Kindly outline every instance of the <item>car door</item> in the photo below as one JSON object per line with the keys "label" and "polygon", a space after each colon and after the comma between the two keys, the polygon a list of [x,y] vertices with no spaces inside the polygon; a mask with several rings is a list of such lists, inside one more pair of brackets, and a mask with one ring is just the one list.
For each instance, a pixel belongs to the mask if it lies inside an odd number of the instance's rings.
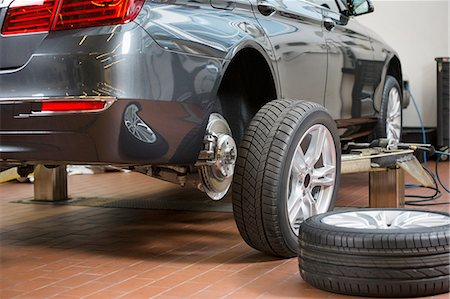
{"label": "car door", "polygon": [[379,85],[383,64],[374,60],[374,53],[369,35],[365,28],[358,23],[353,17],[348,17],[341,13],[347,7],[339,0],[310,0],[323,7],[324,25],[324,33],[328,50],[327,87],[325,97],[325,105],[335,119],[347,120],[350,119],[361,119],[362,124],[375,115],[374,104],[374,95],[376,87]]}
{"label": "car door", "polygon": [[251,0],[255,7],[255,15],[261,25],[264,29],[274,51],[273,55],[277,64],[282,96],[288,98],[308,100],[323,104],[326,83],[327,51],[322,25],[322,13],[320,8],[306,1],[296,0]]}

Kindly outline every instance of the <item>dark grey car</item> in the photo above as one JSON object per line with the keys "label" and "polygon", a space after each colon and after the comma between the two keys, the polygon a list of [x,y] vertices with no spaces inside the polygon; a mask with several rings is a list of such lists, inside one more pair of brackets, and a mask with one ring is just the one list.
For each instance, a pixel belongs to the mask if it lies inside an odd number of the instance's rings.
{"label": "dark grey car", "polygon": [[2,163],[12,165],[114,164],[185,185],[193,182],[214,199],[222,199],[233,183],[233,206],[238,227],[247,243],[261,251],[280,256],[292,256],[296,253],[298,226],[308,216],[333,209],[339,179],[340,161],[340,142],[370,135],[398,139],[401,131],[402,73],[400,61],[396,53],[376,36],[357,22],[355,16],[373,11],[372,2],[365,0],[170,0],[46,0],[40,1],[0,0],[1,37],[0,42],[0,158]]}

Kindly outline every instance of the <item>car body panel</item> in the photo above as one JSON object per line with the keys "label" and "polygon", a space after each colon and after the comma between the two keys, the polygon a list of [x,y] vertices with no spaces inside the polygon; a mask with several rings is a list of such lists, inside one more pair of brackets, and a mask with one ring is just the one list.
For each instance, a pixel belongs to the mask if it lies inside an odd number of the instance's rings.
{"label": "car body panel", "polygon": [[[391,63],[394,60],[400,61],[398,53],[391,47],[377,34],[368,28],[366,28],[370,37],[372,46],[374,50],[374,60],[379,61],[383,61],[383,67],[382,72],[380,76],[381,79],[380,86],[384,86],[385,78]],[[374,108],[376,112],[380,111],[383,88],[378,88],[375,93],[374,104]],[[401,66],[400,64],[399,74],[398,74],[400,78],[398,78],[400,84],[403,89],[403,79]],[[409,103],[402,103],[404,104],[403,108],[406,108]]]}
{"label": "car body panel", "polygon": [[154,1],[147,1],[141,11],[135,22],[144,28],[160,46],[166,50],[187,53],[195,55],[227,59],[232,59],[235,48],[249,40],[264,44],[265,37],[263,32],[256,22],[249,2],[244,0],[237,3],[233,2],[232,10],[211,7],[210,1],[198,1],[194,2],[184,1],[174,1],[169,3]]}
{"label": "car body panel", "polygon": [[[324,103],[324,94],[326,83],[327,61],[327,50],[325,40],[323,36],[322,18],[321,9],[307,2],[287,0],[280,1],[272,0],[268,0],[267,2],[275,8],[276,12],[269,16],[264,16],[255,8],[255,14],[259,22],[264,29],[273,48],[278,70],[278,76],[281,88],[282,97],[287,98],[300,99],[313,101],[323,105]],[[254,2],[256,8],[258,4]]]}
{"label": "car body panel", "polygon": [[[323,27],[324,17],[339,19],[339,15],[329,15],[328,10],[305,1],[279,0],[268,0],[277,10],[272,16],[265,16],[260,13],[257,0],[216,1],[206,0],[193,2],[184,0],[165,1],[147,0],[137,18],[127,24],[13,36],[0,36],[2,56],[0,60],[0,159],[5,162],[38,163],[98,163],[132,165],[155,164],[194,164],[198,156],[209,115],[217,104],[217,94],[224,75],[235,57],[244,49],[251,48],[257,50],[265,60],[272,73],[278,98],[291,98],[314,101],[327,107],[332,115],[344,127],[347,120],[353,121],[351,131],[358,131],[354,119],[360,119],[362,124],[377,115],[376,103],[391,59],[397,54],[379,40],[371,38],[369,32],[352,19],[337,25],[335,30],[330,32]],[[78,98],[110,96],[117,100],[105,111],[93,113],[70,113],[66,115],[35,115],[24,117],[19,115],[34,114],[29,99],[46,101],[55,98]],[[130,114],[144,127],[147,133],[156,138],[154,142],[145,142],[130,124]],[[363,74],[364,80],[355,80],[355,67],[361,62],[366,62],[370,69]],[[2,7],[0,17],[4,18],[6,8]]]}
{"label": "car body panel", "polygon": [[[342,119],[349,118],[357,118],[374,116],[373,103],[374,91],[378,86],[380,82],[381,72],[384,62],[374,60],[374,54],[370,39],[364,29],[352,18],[344,18],[328,10],[324,10],[325,16],[336,22],[336,26],[332,32],[327,32],[326,37],[329,50],[329,56],[326,105],[333,117]],[[335,99],[337,94],[340,99]]]}
{"label": "car body panel", "polygon": [[[167,51],[221,59],[225,60],[222,76],[226,71],[228,64],[242,49],[249,48],[256,49],[265,59],[274,74],[274,78],[279,78],[276,74],[276,63],[272,47],[263,29],[257,21],[252,10],[252,5],[248,0],[226,1],[199,1],[193,2],[177,0],[169,3],[162,1],[146,1],[141,13],[134,21],[141,26],[156,42],[162,48]],[[278,88],[279,95],[281,98],[280,88]],[[280,85],[277,79],[276,86]]]}
{"label": "car body panel", "polygon": [[[177,151],[185,136],[191,131],[198,133],[190,136],[189,142],[194,141],[197,152],[201,145],[204,128],[213,104],[218,87],[217,83],[222,71],[224,60],[166,51],[158,46],[154,41],[141,27],[134,23],[124,25],[92,28],[50,33],[25,65],[17,70],[4,70],[0,76],[1,103],[16,98],[15,113],[2,114],[0,137],[2,150],[0,154],[2,159],[36,160],[50,162],[52,157],[78,163],[149,163],[168,163],[195,162],[196,156],[188,151]],[[168,149],[156,155],[147,153],[144,158],[136,154],[130,156],[118,153],[120,147],[124,147],[118,140],[121,122],[126,106],[132,103],[138,103],[141,108],[140,115],[153,128],[168,141]],[[30,108],[27,101],[20,103],[21,98],[35,98],[36,100],[55,97],[87,97],[90,96],[110,96],[120,99],[107,111],[91,115],[76,114],[53,116],[34,116],[22,119],[18,114],[26,114]],[[72,135],[84,148],[89,147],[89,155],[77,155],[77,149],[67,150],[65,142],[55,142],[55,138],[43,138],[49,134],[42,135],[38,132],[55,132],[55,136]],[[42,153],[41,147],[24,145],[20,150],[20,140],[32,139],[31,143],[37,144],[36,138],[53,149],[53,154]]]}
{"label": "car body panel", "polygon": [[[34,33],[34,34],[3,36],[0,39],[0,70],[9,69],[16,69],[24,65],[39,46],[46,36],[46,33]],[[8,6],[11,4],[12,0],[2,0],[0,3],[0,25],[3,24],[6,14]]]}
{"label": "car body panel", "polygon": [[[0,123],[2,129],[0,133],[1,147],[0,158],[10,161],[18,160],[30,163],[38,163],[51,164],[60,159],[73,164],[101,164],[105,163],[110,164],[142,165],[150,162],[158,164],[186,164],[195,163],[202,140],[204,127],[203,119],[204,115],[209,115],[204,106],[190,103],[180,103],[169,101],[155,101],[128,99],[122,99],[117,101],[107,110],[101,113],[91,113],[45,116],[32,116],[25,118],[14,117],[17,113],[17,105],[0,105],[2,116]],[[125,111],[131,105],[138,107],[138,116],[156,133],[156,142],[150,143],[141,142],[125,125],[126,117]],[[167,125],[167,121],[171,121],[171,125]]]}

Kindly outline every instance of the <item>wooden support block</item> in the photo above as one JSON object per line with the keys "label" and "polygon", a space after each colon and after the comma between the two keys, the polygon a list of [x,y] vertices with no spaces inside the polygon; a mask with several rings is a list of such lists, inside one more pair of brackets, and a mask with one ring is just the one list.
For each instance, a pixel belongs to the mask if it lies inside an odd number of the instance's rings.
{"label": "wooden support block", "polygon": [[352,155],[344,155],[342,156],[341,167],[341,174],[363,173],[366,173],[371,171],[372,169],[371,164],[371,160],[369,159],[362,159],[358,156],[357,155],[355,159]]}
{"label": "wooden support block", "polygon": [[67,182],[67,173],[65,165],[52,168],[48,168],[43,165],[37,165],[34,171],[34,200],[43,201],[60,201],[68,199]]}
{"label": "wooden support block", "polygon": [[400,168],[391,169],[389,168],[384,171],[370,172],[369,199],[370,208],[399,208],[404,207],[405,203],[404,171]]}

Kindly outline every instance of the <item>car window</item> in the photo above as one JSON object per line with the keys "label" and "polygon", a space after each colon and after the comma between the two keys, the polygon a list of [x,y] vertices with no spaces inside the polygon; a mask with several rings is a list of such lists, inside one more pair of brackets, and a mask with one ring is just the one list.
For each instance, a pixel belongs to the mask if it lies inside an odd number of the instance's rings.
{"label": "car window", "polygon": [[339,13],[340,11],[337,5],[335,0],[307,0],[305,1],[310,2],[317,5],[324,7],[333,11]]}

